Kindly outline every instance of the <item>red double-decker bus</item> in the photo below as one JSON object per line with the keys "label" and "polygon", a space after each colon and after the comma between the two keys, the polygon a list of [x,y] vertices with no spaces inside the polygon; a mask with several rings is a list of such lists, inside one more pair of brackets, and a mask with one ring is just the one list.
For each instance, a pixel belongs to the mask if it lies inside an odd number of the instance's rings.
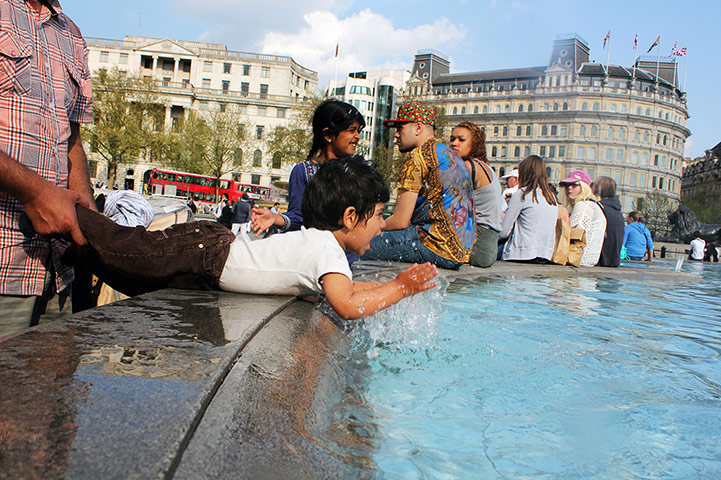
{"label": "red double-decker bus", "polygon": [[188,198],[192,195],[198,201],[206,203],[217,203],[220,196],[225,193],[233,201],[238,200],[245,191],[252,200],[270,200],[270,187],[251,184],[246,184],[227,179],[220,179],[218,191],[216,198],[216,187],[218,180],[212,177],[190,173],[167,170],[154,169],[145,173],[144,184],[144,192],[148,194]]}

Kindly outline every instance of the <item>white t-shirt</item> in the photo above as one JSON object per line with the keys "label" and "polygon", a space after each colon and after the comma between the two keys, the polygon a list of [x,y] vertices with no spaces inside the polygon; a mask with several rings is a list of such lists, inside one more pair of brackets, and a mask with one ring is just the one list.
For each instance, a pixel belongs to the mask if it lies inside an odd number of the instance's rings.
{"label": "white t-shirt", "polygon": [[703,260],[705,247],[706,244],[704,240],[699,238],[696,238],[689,243],[692,249],[691,258],[695,260]]}
{"label": "white t-shirt", "polygon": [[517,191],[518,191],[519,186],[517,184],[516,186],[507,188],[503,190],[502,195],[502,211],[504,214],[508,207],[510,201],[510,197]]}
{"label": "white t-shirt", "polygon": [[352,280],[352,274],[344,252],[331,232],[301,227],[299,231],[273,235],[262,240],[253,240],[241,233],[231,245],[229,255],[220,278],[219,286],[222,290],[239,293],[292,295],[304,296],[323,292],[320,277],[328,273],[340,273]]}

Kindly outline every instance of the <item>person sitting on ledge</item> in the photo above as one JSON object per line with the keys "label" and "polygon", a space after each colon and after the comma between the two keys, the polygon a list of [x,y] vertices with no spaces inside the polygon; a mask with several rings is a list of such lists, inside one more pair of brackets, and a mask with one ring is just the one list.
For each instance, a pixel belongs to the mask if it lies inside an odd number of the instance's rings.
{"label": "person sitting on ledge", "polygon": [[429,263],[410,266],[388,282],[354,282],[344,251],[361,254],[369,249],[371,239],[380,233],[384,223],[382,213],[390,193],[380,174],[359,156],[326,162],[307,185],[302,204],[304,228],[284,235],[277,235],[254,241],[247,235],[236,236],[218,223],[201,221],[178,224],[161,231],[147,231],[141,227],[132,228],[120,226],[109,219],[82,206],[76,208],[80,227],[89,244],[80,251],[82,259],[94,274],[120,292],[133,295],[163,288],[219,289],[239,293],[296,295],[305,296],[324,293],[329,304],[342,317],[348,319],[368,316],[409,296],[436,286],[438,282],[429,282],[439,271]]}

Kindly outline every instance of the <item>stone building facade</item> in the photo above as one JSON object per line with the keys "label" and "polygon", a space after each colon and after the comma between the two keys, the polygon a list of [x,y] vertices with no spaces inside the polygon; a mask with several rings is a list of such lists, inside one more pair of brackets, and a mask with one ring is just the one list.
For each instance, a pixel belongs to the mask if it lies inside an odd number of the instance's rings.
{"label": "stone building facade", "polygon": [[545,158],[550,182],[557,183],[574,169],[585,170],[591,177],[608,176],[616,180],[623,211],[631,211],[636,200],[652,193],[667,197],[673,205],[679,201],[681,190],[682,162],[686,138],[690,135],[685,93],[678,87],[677,74],[671,59],[663,58],[658,64],[653,56],[652,69],[649,58],[640,57],[634,66],[607,65],[590,61],[588,44],[576,34],[560,35],[553,43],[549,63],[543,66],[463,73],[450,73],[450,62],[445,56],[432,50],[418,51],[407,90],[414,99],[442,104],[451,125],[470,120],[486,131],[489,162],[499,174],[507,173],[529,154],[537,154]]}
{"label": "stone building facade", "polygon": [[[298,64],[291,57],[232,51],[221,44],[132,36],[127,36],[122,40],[87,37],[90,70],[94,72],[101,68],[110,69],[115,67],[122,71],[158,80],[160,97],[164,100],[166,126],[171,126],[191,110],[223,110],[231,107],[241,113],[243,121],[251,136],[247,151],[237,152],[242,158],[242,170],[231,173],[235,180],[269,186],[274,181],[287,181],[291,166],[281,164],[268,148],[265,141],[269,133],[275,126],[287,124],[293,107],[307,97],[316,95],[318,86],[318,73]],[[140,159],[138,164],[121,166],[118,170],[119,187],[130,186],[139,192],[142,187],[143,175],[151,166]],[[91,154],[91,175],[100,180],[107,178],[102,161]]]}
{"label": "stone building facade", "polygon": [[[691,202],[715,207],[716,212],[721,213],[721,142],[714,147],[706,152],[705,156],[697,158],[690,162],[684,167],[681,194],[685,202]],[[715,223],[720,219],[712,219]]]}

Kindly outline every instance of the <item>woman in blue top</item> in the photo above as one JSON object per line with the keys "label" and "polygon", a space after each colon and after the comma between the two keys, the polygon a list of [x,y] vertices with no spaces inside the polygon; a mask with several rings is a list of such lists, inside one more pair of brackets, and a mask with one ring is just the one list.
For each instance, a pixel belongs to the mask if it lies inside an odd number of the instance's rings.
{"label": "woman in blue top", "polygon": [[628,214],[627,219],[628,223],[624,230],[623,245],[629,258],[633,260],[643,260],[644,255],[648,254],[647,261],[652,261],[653,255],[653,243],[650,232],[642,222],[642,216],[638,211],[633,211]]}
{"label": "woman in blue top", "polygon": [[252,214],[252,229],[259,235],[272,226],[277,226],[280,232],[299,230],[303,223],[301,208],[303,196],[307,183],[315,174],[320,166],[328,159],[341,158],[353,155],[356,150],[362,131],[365,126],[365,121],[361,113],[352,105],[335,99],[331,99],[320,103],[314,112],[312,119],[313,141],[307,160],[294,166],[290,174],[288,186],[288,210],[283,214],[275,213],[265,208],[254,208]]}

